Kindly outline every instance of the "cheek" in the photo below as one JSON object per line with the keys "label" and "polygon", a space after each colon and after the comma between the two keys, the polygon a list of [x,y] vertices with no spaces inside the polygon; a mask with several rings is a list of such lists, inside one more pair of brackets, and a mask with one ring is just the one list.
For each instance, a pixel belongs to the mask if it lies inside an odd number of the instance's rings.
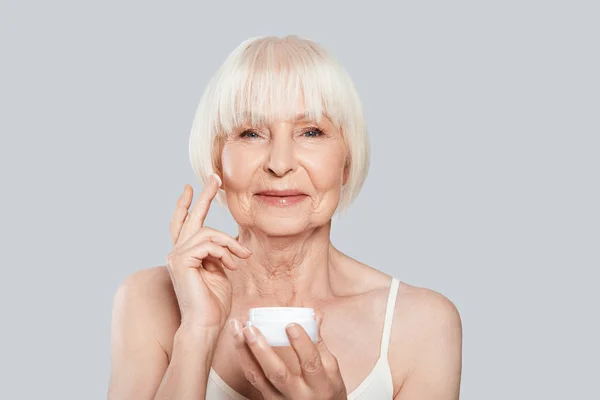
{"label": "cheek", "polygon": [[225,179],[229,190],[244,189],[248,187],[256,170],[261,164],[261,160],[260,153],[248,146],[241,146],[236,144],[223,147],[221,158],[223,173]]}
{"label": "cheek", "polygon": [[345,160],[343,151],[336,151],[330,148],[320,150],[314,149],[303,154],[303,164],[306,168],[312,182],[318,192],[323,192],[335,189],[339,187],[341,189],[343,177],[343,168]]}

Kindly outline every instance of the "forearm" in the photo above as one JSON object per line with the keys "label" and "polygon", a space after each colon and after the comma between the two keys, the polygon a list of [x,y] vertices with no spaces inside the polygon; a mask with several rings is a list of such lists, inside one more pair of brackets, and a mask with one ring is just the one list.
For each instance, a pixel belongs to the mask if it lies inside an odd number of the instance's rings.
{"label": "forearm", "polygon": [[175,335],[171,360],[153,400],[165,400],[169,399],[186,400],[196,400],[205,399],[208,376],[219,332],[215,330],[196,332],[180,328]]}

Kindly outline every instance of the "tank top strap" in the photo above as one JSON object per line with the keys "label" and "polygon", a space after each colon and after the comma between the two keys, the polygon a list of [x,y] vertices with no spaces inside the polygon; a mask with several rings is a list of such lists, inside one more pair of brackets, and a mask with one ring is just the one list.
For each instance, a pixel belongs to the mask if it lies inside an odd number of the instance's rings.
{"label": "tank top strap", "polygon": [[396,277],[392,277],[387,301],[386,308],[383,331],[382,333],[380,349],[380,357],[387,358],[388,349],[390,338],[396,300],[399,286],[399,281]]}

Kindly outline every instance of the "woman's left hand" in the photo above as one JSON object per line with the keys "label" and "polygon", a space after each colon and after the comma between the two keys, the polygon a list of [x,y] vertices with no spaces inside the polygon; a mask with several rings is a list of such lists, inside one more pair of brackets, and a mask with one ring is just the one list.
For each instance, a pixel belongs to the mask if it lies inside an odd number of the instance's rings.
{"label": "woman's left hand", "polygon": [[298,358],[301,369],[301,375],[292,373],[285,363],[276,353],[259,330],[254,327],[244,327],[240,331],[241,325],[237,320],[238,330],[233,326],[234,322],[230,322],[233,329],[236,346],[245,375],[249,382],[261,392],[265,400],[278,399],[325,399],[330,400],[347,399],[346,388],[341,376],[337,359],[327,348],[321,337],[322,313],[317,317],[318,331],[318,343],[314,344],[307,333],[299,324],[289,324],[286,330],[289,340]]}

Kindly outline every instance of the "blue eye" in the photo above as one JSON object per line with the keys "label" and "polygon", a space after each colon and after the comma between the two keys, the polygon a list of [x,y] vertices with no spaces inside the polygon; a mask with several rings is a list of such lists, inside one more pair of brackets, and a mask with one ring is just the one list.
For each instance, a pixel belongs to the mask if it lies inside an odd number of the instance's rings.
{"label": "blue eye", "polygon": [[323,135],[324,133],[321,129],[317,128],[309,128],[308,130],[304,132],[304,135],[307,137],[318,137]]}
{"label": "blue eye", "polygon": [[[312,127],[305,130],[302,134],[304,137],[313,138],[319,137],[325,134],[321,129]],[[247,129],[239,134],[239,137],[242,138],[255,139],[260,138],[260,133],[250,129]]]}
{"label": "blue eye", "polygon": [[243,131],[240,135],[240,137],[245,138],[243,137],[253,138],[257,138],[259,137],[257,133],[251,130],[245,130],[247,131]]}

